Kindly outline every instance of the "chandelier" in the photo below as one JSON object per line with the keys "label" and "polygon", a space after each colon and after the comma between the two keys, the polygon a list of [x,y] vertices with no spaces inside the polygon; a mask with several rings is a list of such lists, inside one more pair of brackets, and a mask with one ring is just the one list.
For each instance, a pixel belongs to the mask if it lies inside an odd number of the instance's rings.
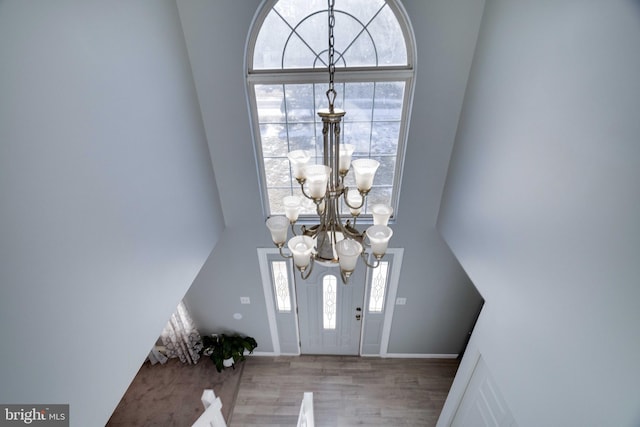
{"label": "chandelier", "polygon": [[[373,224],[361,233],[356,227],[356,221],[372,187],[375,173],[379,165],[377,160],[366,158],[352,160],[354,145],[340,143],[340,125],[345,111],[333,107],[337,93],[334,88],[335,65],[334,60],[334,0],[328,0],[329,43],[328,54],[329,87],[327,91],[328,109],[322,109],[317,112],[323,123],[323,165],[310,165],[311,153],[304,150],[292,150],[288,155],[294,177],[300,186],[303,196],[312,201],[319,219],[319,223],[309,227],[302,225],[298,234],[295,229],[303,199],[298,196],[288,196],[283,199],[285,216],[272,216],[265,221],[274,243],[283,257],[292,258],[303,279],[308,279],[316,262],[326,265],[339,265],[343,283],[347,284],[360,257],[368,268],[376,268],[385,254],[392,231],[387,225],[393,210],[389,205],[377,204],[372,206]],[[344,181],[351,168],[355,176],[356,189],[345,186]],[[340,213],[341,199],[349,209],[351,217],[345,220]],[[289,226],[294,236],[287,241]],[[370,262],[371,256],[365,249],[370,247],[374,260]],[[283,252],[285,243],[290,251],[290,255]]]}

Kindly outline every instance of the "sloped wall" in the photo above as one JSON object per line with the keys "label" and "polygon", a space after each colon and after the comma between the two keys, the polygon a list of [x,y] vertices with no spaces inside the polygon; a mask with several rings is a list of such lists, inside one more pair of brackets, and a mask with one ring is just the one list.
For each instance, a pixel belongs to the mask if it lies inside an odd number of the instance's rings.
{"label": "sloped wall", "polygon": [[[640,4],[636,1],[587,2],[513,2],[506,0],[488,0],[485,12],[439,218],[441,233],[487,302],[473,338],[475,350],[482,355],[520,426],[634,426],[640,423],[637,388],[640,378],[638,327],[640,229],[637,224],[640,217],[640,145],[637,140],[640,133]],[[440,422],[446,426],[466,385],[455,382]],[[466,371],[471,360],[464,359],[459,372]]]}
{"label": "sloped wall", "polygon": [[209,255],[224,225],[176,5],[171,1],[154,0],[133,2],[67,1],[46,2],[0,1],[0,157],[0,403],[70,403],[71,426],[104,425],[168,319]]}

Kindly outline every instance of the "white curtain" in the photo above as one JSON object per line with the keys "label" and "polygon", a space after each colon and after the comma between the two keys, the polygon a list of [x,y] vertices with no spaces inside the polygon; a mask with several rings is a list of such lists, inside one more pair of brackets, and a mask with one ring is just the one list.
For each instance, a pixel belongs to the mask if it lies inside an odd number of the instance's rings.
{"label": "white curtain", "polygon": [[180,302],[175,313],[171,317],[161,334],[160,339],[165,348],[166,356],[170,358],[175,357],[179,358],[181,362],[191,364],[196,364],[200,357],[199,352],[202,347],[201,337],[194,325],[193,321],[186,308],[183,302]]}

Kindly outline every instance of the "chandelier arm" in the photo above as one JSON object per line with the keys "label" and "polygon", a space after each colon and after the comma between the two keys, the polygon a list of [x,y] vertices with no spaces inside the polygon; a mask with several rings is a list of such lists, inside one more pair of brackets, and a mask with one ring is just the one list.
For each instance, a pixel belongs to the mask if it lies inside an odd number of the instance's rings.
{"label": "chandelier arm", "polygon": [[369,262],[367,260],[368,256],[369,258],[369,253],[368,253],[364,251],[361,254],[362,259],[366,266],[370,268],[377,268],[380,264],[380,259],[382,258],[375,257],[376,261],[374,264],[369,264]]}
{"label": "chandelier arm", "polygon": [[[343,222],[342,218],[342,214],[340,214],[340,209],[338,206],[338,200],[336,200],[335,207],[335,213],[336,221],[340,224],[340,228],[343,232],[344,231],[348,228],[349,224],[349,220],[345,220],[346,226],[341,223]],[[345,204],[347,202],[346,197],[345,196],[344,200]],[[353,235],[353,232],[349,232],[350,235]],[[347,206],[351,207],[348,203],[347,204]]]}
{"label": "chandelier arm", "polygon": [[[328,230],[323,219],[321,222],[320,226],[316,235],[317,236],[316,247],[317,248],[323,247],[325,244],[326,238],[329,233],[325,232]],[[322,234],[321,231],[326,231]]]}
{"label": "chandelier arm", "polygon": [[322,218],[324,216],[327,209],[327,204],[325,201],[324,211],[321,211],[321,205],[325,200],[325,198],[319,200],[313,199],[313,200],[316,205],[316,212],[318,215],[318,216]]}
{"label": "chandelier arm", "polygon": [[323,246],[328,233],[324,233],[320,234],[318,231],[318,234],[316,248],[319,248]]}
{"label": "chandelier arm", "polygon": [[283,252],[283,245],[279,245],[278,247],[280,255],[284,258],[288,259],[293,258],[293,254],[288,255]]}
{"label": "chandelier arm", "polygon": [[[290,223],[292,233],[294,237],[300,235],[296,233],[294,225],[295,225],[295,221]],[[301,235],[302,233],[302,227],[301,229]]]}
{"label": "chandelier arm", "polygon": [[349,283],[349,279],[350,275],[345,274],[345,272],[341,270],[340,272],[343,283],[343,284],[347,285]]}
{"label": "chandelier arm", "polygon": [[316,224],[308,228],[304,225],[301,226],[301,230],[303,236],[304,235],[314,238],[317,236],[320,230],[321,226],[321,224]]}
{"label": "chandelier arm", "polygon": [[355,219],[354,222],[354,226],[350,228],[349,219],[343,226],[342,218],[338,212],[338,221],[339,227],[341,231],[345,237],[349,237],[358,241],[364,242],[365,235],[357,230],[355,227]]}
{"label": "chandelier arm", "polygon": [[[304,269],[305,270],[300,270],[300,272],[302,280],[306,280],[310,275],[313,269],[314,263],[315,265],[314,259],[315,261],[315,256],[311,256],[310,261],[309,267]],[[305,273],[306,271],[306,275]]]}
{"label": "chandelier arm", "polygon": [[339,230],[346,236],[347,235],[352,236],[353,238],[353,233],[349,231],[347,227],[343,224],[343,221],[339,211],[338,205],[336,202],[334,205],[335,211],[334,213],[335,221],[338,225]]}
{"label": "chandelier arm", "polygon": [[363,194],[359,192],[359,193],[361,197],[361,203],[357,206],[352,206],[348,201],[348,199],[349,187],[344,187],[343,194],[343,198],[345,203],[349,208],[354,209],[358,209],[362,208],[365,202],[366,198]]}
{"label": "chandelier arm", "polygon": [[331,222],[331,210],[332,206],[330,198],[325,196],[323,200],[324,204],[324,210],[320,212],[320,203],[317,204],[317,210],[319,217],[320,229],[325,229]]}
{"label": "chandelier arm", "polygon": [[308,195],[304,188],[304,180],[303,182],[299,182],[300,184],[301,191],[305,198],[315,201],[316,200],[312,197]]}
{"label": "chandelier arm", "polygon": [[347,236],[355,240],[363,240],[364,238],[363,234],[359,232],[353,232],[348,229],[349,228],[343,227],[344,232],[345,236]]}
{"label": "chandelier arm", "polygon": [[362,244],[364,248],[368,248],[372,246],[371,245],[370,243],[367,243],[367,236],[366,232],[363,232],[362,235]]}

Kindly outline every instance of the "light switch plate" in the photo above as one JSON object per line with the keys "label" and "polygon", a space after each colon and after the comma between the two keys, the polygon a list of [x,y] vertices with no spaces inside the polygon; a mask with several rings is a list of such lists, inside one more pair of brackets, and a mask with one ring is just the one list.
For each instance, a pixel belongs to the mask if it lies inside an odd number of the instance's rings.
{"label": "light switch plate", "polygon": [[250,304],[250,298],[248,297],[240,297],[240,300],[241,304]]}
{"label": "light switch plate", "polygon": [[403,297],[398,297],[396,300],[396,305],[406,305],[407,299]]}

